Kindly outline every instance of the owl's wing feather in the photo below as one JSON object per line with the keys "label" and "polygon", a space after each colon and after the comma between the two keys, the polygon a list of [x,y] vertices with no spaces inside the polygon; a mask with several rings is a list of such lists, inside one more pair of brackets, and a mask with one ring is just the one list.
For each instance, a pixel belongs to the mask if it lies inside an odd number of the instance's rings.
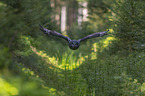
{"label": "owl's wing feather", "polygon": [[40,30],[44,32],[45,34],[50,35],[56,36],[64,39],[69,42],[71,39],[70,38],[63,35],[55,31],[49,30],[45,28],[40,25],[38,26],[40,26]]}
{"label": "owl's wing feather", "polygon": [[109,30],[108,31],[100,32],[95,33],[87,36],[78,40],[81,42],[91,38],[97,37],[101,37],[107,35],[107,33]]}

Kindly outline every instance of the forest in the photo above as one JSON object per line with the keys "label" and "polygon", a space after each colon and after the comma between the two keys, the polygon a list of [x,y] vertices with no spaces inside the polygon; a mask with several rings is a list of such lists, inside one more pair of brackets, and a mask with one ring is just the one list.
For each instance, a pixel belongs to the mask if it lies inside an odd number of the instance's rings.
{"label": "forest", "polygon": [[[145,96],[145,0],[0,0],[0,96]],[[77,50],[72,50],[68,47],[68,43],[64,40],[58,37],[45,35],[40,29],[39,24],[50,30],[53,30],[71,38],[77,40],[93,33],[106,31],[109,29],[108,35],[102,37],[89,39],[81,44]]]}

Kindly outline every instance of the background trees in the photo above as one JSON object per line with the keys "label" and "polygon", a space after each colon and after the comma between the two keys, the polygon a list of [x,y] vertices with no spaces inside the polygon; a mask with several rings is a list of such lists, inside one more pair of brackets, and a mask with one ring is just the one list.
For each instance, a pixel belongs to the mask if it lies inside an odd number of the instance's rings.
{"label": "background trees", "polygon": [[[144,7],[145,3],[143,0],[119,0],[115,1],[111,0],[71,0],[47,0],[43,1],[37,0],[33,1],[27,0],[0,0],[0,37],[0,90],[0,95],[5,96],[11,96],[15,95],[20,96],[24,96],[28,95],[35,96],[75,96],[98,96],[111,95],[121,96],[119,95],[127,96],[138,95],[143,96],[145,91],[144,80],[144,74],[145,62],[144,64],[145,55],[144,51],[145,47],[144,42],[145,34],[144,30],[145,16],[145,11]],[[108,36],[101,38],[96,38],[89,40],[80,46],[79,50],[73,51],[68,48],[66,42],[63,40],[49,36],[45,36],[42,32],[39,31],[39,24],[40,24],[51,30],[55,30],[69,36],[73,39],[77,39],[98,31],[103,31],[110,28],[110,32]],[[62,31],[62,25],[64,26]]]}

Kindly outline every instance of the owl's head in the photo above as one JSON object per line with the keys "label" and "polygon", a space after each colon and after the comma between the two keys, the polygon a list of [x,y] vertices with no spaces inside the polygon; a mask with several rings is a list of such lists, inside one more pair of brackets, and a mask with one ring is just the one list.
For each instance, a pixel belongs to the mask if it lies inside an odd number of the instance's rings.
{"label": "owl's head", "polygon": [[75,50],[79,48],[80,42],[76,40],[71,40],[68,45],[69,45],[69,47],[73,50]]}

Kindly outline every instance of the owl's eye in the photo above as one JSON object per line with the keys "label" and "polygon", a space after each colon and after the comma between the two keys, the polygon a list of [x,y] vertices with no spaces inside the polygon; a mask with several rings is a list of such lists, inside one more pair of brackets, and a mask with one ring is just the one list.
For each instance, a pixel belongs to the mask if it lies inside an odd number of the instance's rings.
{"label": "owl's eye", "polygon": [[78,43],[76,42],[71,43],[74,45],[78,45]]}

